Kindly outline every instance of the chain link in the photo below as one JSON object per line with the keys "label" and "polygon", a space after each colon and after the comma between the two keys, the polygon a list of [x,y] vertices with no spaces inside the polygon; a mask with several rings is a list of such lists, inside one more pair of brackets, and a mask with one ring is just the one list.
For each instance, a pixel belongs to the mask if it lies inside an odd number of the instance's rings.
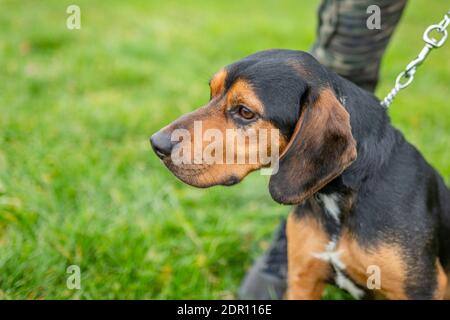
{"label": "chain link", "polygon": [[[448,35],[447,27],[450,25],[450,9],[440,23],[428,26],[423,35],[423,38],[425,45],[416,58],[407,65],[404,71],[397,76],[394,87],[382,101],[381,105],[385,107],[389,107],[396,95],[403,89],[409,86],[413,81],[417,69],[423,62],[431,51],[442,46],[447,39]],[[435,31],[441,34],[441,39],[436,39],[430,34]]]}

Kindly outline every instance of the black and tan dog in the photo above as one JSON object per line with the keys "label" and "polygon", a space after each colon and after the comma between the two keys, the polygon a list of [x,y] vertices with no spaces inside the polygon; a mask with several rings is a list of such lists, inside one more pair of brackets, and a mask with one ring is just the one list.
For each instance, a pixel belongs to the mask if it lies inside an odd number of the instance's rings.
{"label": "black and tan dog", "polygon": [[[177,120],[152,136],[151,141],[154,150],[168,168],[181,180],[193,186],[204,187],[236,184],[250,172],[261,168],[261,164],[210,164],[174,165],[170,156],[175,145],[171,140],[171,133],[178,128],[192,130],[194,121],[202,121],[204,129],[215,128],[223,131],[234,128],[279,129],[280,151],[279,171],[270,178],[269,188],[273,199],[279,203],[295,205],[287,223],[288,251],[288,299],[319,299],[327,282],[334,283],[358,297],[382,297],[390,299],[417,299],[448,298],[447,277],[450,272],[450,193],[439,175],[390,123],[386,110],[379,103],[376,97],[321,66],[313,57],[304,52],[284,50],[269,50],[254,54],[228,66],[217,73],[210,82],[211,98],[207,105]],[[381,287],[369,289],[367,283],[372,265],[380,270]]]}

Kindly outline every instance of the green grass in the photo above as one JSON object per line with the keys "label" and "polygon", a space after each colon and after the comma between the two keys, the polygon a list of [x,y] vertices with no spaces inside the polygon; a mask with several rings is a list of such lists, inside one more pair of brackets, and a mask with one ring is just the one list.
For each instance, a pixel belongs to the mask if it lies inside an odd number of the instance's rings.
{"label": "green grass", "polygon": [[[272,231],[289,209],[272,201],[267,190],[267,178],[254,174],[234,188],[216,187],[203,191],[184,185],[168,172],[150,150],[148,136],[175,118],[206,102],[209,94],[207,83],[210,76],[224,65],[259,50],[277,47],[308,50],[315,37],[317,1],[264,1],[260,0],[196,1],[4,1],[0,2],[0,299],[195,298],[234,298],[241,278],[251,263],[268,245]],[[418,72],[416,82],[406,91],[401,93],[390,111],[393,121],[449,182],[450,174],[450,110],[448,103],[450,43],[434,52]],[[390,90],[396,75],[423,46],[422,33],[427,25],[441,20],[446,8],[445,1],[410,1],[401,25],[385,58],[378,93],[382,96]],[[82,30],[70,31],[65,27],[66,7],[74,2],[80,5],[82,13]],[[78,264],[82,272],[82,290],[66,289],[66,266]],[[329,288],[327,298],[344,298],[343,293]]]}

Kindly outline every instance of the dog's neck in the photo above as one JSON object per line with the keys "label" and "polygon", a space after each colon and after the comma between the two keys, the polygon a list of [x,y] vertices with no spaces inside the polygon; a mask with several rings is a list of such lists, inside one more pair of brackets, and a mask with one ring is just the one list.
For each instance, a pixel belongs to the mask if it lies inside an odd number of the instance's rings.
{"label": "dog's neck", "polygon": [[350,114],[350,121],[352,129],[352,133],[357,143],[357,159],[336,179],[325,189],[348,188],[357,191],[370,175],[379,172],[390,160],[395,145],[404,140],[402,135],[392,126],[386,109],[380,105],[379,100],[371,93],[360,88],[351,82],[333,74],[331,80],[334,89],[339,100]]}

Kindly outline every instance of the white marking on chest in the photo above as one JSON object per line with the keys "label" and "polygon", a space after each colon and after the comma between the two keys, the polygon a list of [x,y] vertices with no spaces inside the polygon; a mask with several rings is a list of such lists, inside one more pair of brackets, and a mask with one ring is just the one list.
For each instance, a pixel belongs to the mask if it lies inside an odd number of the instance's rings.
{"label": "white marking on chest", "polygon": [[319,196],[322,201],[326,213],[333,217],[339,224],[340,220],[340,217],[341,211],[338,204],[339,200],[339,195],[337,194],[331,194],[327,195],[323,194],[319,194]]}
{"label": "white marking on chest", "polygon": [[336,239],[330,241],[326,247],[324,252],[320,253],[314,253],[313,256],[329,263],[332,265],[336,273],[335,280],[337,286],[347,291],[356,299],[360,299],[364,296],[364,291],[357,287],[343,272],[346,268],[346,266],[340,259],[341,251],[337,250],[337,246]]}

